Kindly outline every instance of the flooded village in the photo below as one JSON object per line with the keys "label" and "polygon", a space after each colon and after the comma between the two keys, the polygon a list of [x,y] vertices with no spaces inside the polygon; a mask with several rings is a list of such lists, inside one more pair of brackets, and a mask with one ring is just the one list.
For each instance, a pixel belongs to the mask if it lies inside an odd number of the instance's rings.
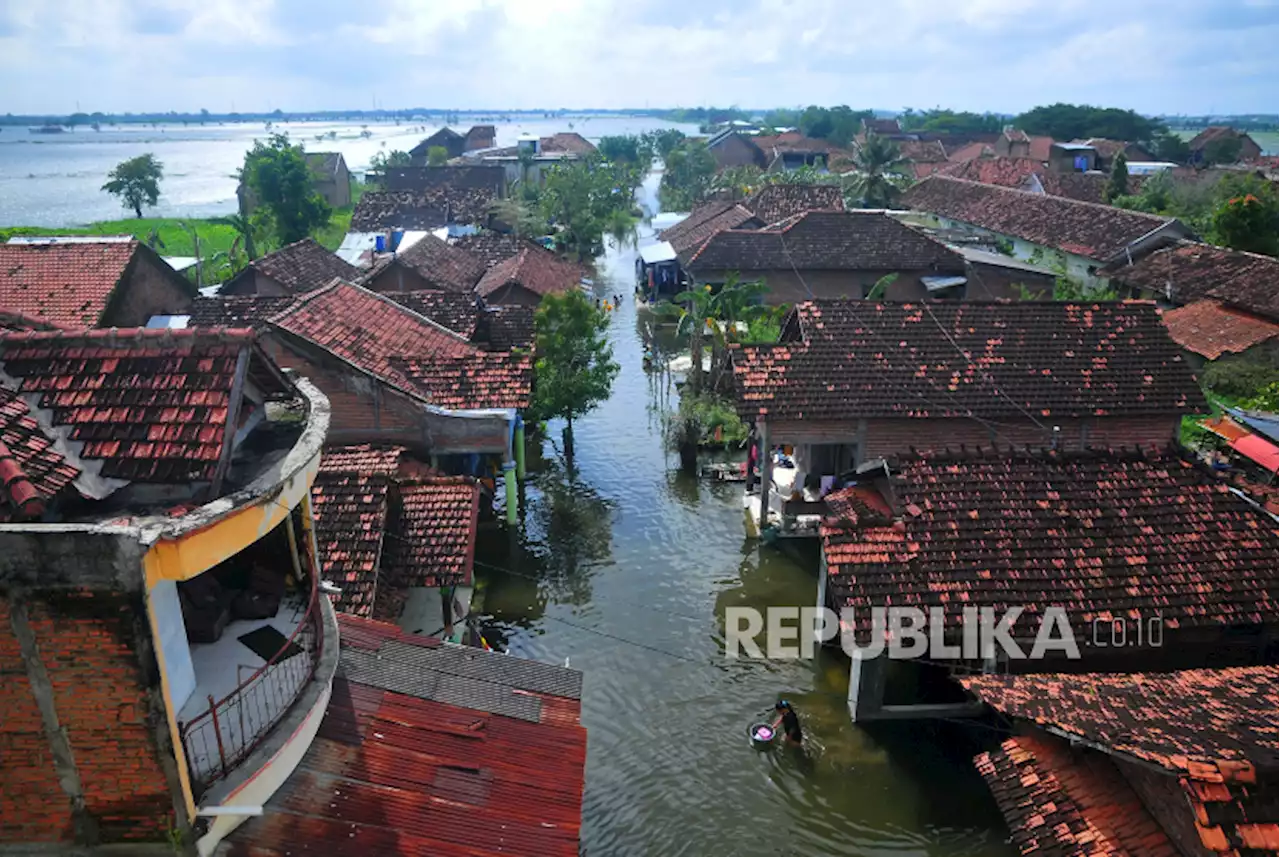
{"label": "flooded village", "polygon": [[[245,148],[233,215],[185,223],[169,236],[60,227],[0,230],[0,854],[383,855],[1255,855],[1280,853],[1277,688],[1278,501],[1276,163],[1244,130],[1216,124],[1185,140],[1153,120],[1125,140],[1092,132],[1090,108],[1078,108],[1073,135],[1038,134],[1036,110],[970,127],[945,110],[886,114],[814,107],[607,128],[584,118],[542,117],[534,134],[492,117],[405,117],[404,149],[383,146],[357,166],[323,137],[263,128]],[[167,180],[137,141],[103,189],[141,219]]]}

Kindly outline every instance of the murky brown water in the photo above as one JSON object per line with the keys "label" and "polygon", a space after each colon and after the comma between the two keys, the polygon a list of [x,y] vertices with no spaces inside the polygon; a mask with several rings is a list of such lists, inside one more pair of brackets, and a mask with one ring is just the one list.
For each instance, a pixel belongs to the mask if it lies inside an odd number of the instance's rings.
{"label": "murky brown water", "polygon": [[[845,704],[848,662],[829,653],[814,661],[726,661],[721,652],[725,606],[811,605],[816,594],[816,546],[763,547],[744,538],[740,485],[704,484],[676,473],[677,461],[662,450],[660,412],[671,393],[642,368],[643,334],[650,322],[631,302],[634,250],[612,248],[601,262],[598,292],[626,296],[611,325],[615,356],[622,368],[611,399],[576,425],[577,474],[571,480],[557,455],[560,426],[553,423],[526,497],[524,533],[514,541],[501,529],[484,534],[478,552],[485,633],[519,655],[570,664],[586,673],[582,720],[590,732],[583,843],[590,857],[633,855],[1012,855],[1002,821],[970,759],[993,734],[954,724],[898,724],[867,729],[850,725]],[[746,740],[746,726],[782,694],[793,701],[807,732],[805,753],[757,751]]]}

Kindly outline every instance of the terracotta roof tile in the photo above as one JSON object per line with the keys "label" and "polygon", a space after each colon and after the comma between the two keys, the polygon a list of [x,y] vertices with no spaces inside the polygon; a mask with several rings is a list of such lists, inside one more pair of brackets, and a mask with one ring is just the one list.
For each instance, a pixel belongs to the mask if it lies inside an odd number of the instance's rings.
{"label": "terracotta roof tile", "polygon": [[1017,639],[1032,640],[1045,607],[1061,606],[1074,628],[1087,628],[1094,618],[1160,615],[1167,628],[1245,626],[1276,623],[1276,522],[1189,461],[1173,453],[1097,451],[1066,453],[984,450],[905,457],[891,468],[895,512],[916,509],[888,527],[874,520],[869,525],[827,518],[820,531],[829,574],[828,591],[835,607],[851,606],[860,635],[870,627],[870,608],[889,605],[943,608],[949,635],[957,631],[963,607],[1026,608],[1011,629]]}
{"label": "terracotta roof tile", "polygon": [[373,375],[406,391],[413,391],[414,385],[400,370],[396,359],[408,357],[458,358],[479,355],[479,351],[462,337],[383,296],[347,283],[338,283],[311,293],[271,320],[274,327],[315,344]]}
{"label": "terracotta roof tile", "polygon": [[505,169],[500,165],[442,165],[438,166],[422,166],[392,167],[385,170],[383,180],[384,190],[393,191],[426,192],[439,187],[449,188],[454,194],[470,190],[488,191],[500,196],[505,190]]}
{"label": "terracotta roof tile", "polygon": [[535,312],[533,308],[519,305],[503,305],[486,308],[489,330],[484,340],[489,350],[504,351],[515,349],[529,350],[533,348],[535,340]]}
{"label": "terracotta roof tile", "polygon": [[224,842],[227,857],[283,857],[297,852],[299,843],[320,843],[326,857],[368,857],[390,855],[512,854],[575,857],[579,854],[587,733],[580,723],[581,674],[565,668],[523,660],[508,655],[446,645],[434,639],[405,633],[389,624],[339,614],[340,658],[332,695],[317,736],[291,776],[270,799],[261,818],[250,818]]}
{"label": "terracotta roof tile", "polygon": [[113,292],[139,248],[139,241],[115,241],[33,244],[0,244],[0,311],[61,328],[70,329],[94,327],[101,320]]}
{"label": "terracotta roof tile", "polygon": [[536,246],[526,246],[516,255],[490,268],[475,287],[480,296],[490,296],[513,283],[541,296],[574,290],[585,275],[585,271],[578,265],[559,259],[554,253]]}
{"label": "terracotta roof tile", "polygon": [[845,208],[841,189],[833,185],[768,185],[758,190],[742,204],[745,209],[752,212],[762,224],[773,224],[810,210],[841,211]]}
{"label": "terracotta roof tile", "polygon": [[291,305],[296,299],[294,295],[276,296],[250,295],[237,296],[197,297],[192,303],[188,325],[192,327],[258,327],[264,324],[270,317],[279,313]]}
{"label": "terracotta roof tile", "polygon": [[917,164],[928,163],[944,163],[948,160],[944,145],[938,140],[905,140],[896,142],[901,156]]}
{"label": "terracotta roof tile", "polygon": [[470,294],[486,270],[484,262],[461,247],[452,245],[433,235],[426,235],[408,249],[366,274],[362,280],[367,283],[391,265],[400,265],[418,274],[427,284],[427,288]]}
{"label": "terracotta roof tile", "polygon": [[357,232],[375,232],[389,230],[433,230],[454,223],[465,224],[486,222],[491,205],[499,198],[493,188],[467,187],[458,188],[451,185],[438,185],[423,190],[409,191],[371,191],[364,194],[356,205],[352,218],[350,229]]}
{"label": "terracotta roof tile", "polygon": [[771,345],[738,347],[731,351],[739,412],[752,417],[763,414],[780,419],[851,419],[875,417],[1022,417],[1027,410],[1039,417],[1198,413],[1207,410],[1201,391],[1176,344],[1169,337],[1154,305],[1138,302],[1082,304],[1043,302],[943,302],[928,304],[820,300],[801,303],[794,310],[800,339]]}
{"label": "terracotta roof tile", "polygon": [[1162,313],[1164,322],[1173,340],[1182,347],[1212,361],[1226,353],[1241,353],[1254,346],[1276,338],[1279,331],[1275,319],[1265,319],[1221,304],[1214,300],[1203,300]]}
{"label": "terracotta roof tile", "polygon": [[750,211],[738,203],[727,201],[712,201],[696,205],[686,219],[661,233],[659,238],[671,244],[673,249],[678,253],[694,250],[720,230],[733,228],[756,227],[765,225]]}
{"label": "terracotta roof tile", "polygon": [[904,207],[927,212],[946,218],[1102,262],[1108,262],[1124,251],[1129,244],[1163,226],[1177,222],[1172,219],[1059,197],[968,181],[943,175],[933,175],[919,182],[904,193],[900,201]]}
{"label": "terracotta roof tile", "polygon": [[529,406],[533,377],[533,357],[526,353],[500,352],[483,352],[459,357],[407,358],[392,360],[396,370],[404,377],[431,403],[440,407],[459,410],[495,408],[523,409]]}
{"label": "terracotta roof tile", "polygon": [[1260,316],[1276,319],[1279,313],[1280,265],[1276,258],[1187,241],[1152,253],[1131,264],[1118,264],[1105,270],[1113,279],[1133,288],[1140,288],[1164,297],[1177,304],[1188,304],[1204,298],[1211,298]]}
{"label": "terracotta roof tile", "polygon": [[316,538],[324,578],[342,589],[341,595],[331,596],[336,610],[369,618],[372,614],[388,512],[388,492],[403,452],[401,448],[380,448],[362,445],[326,449],[312,490],[316,524]]}
{"label": "terracotta roof tile", "polygon": [[235,278],[225,287],[229,293],[235,290],[236,281],[254,271],[272,279],[294,294],[309,292],[329,284],[335,279],[353,279],[359,275],[359,270],[308,237],[259,258],[250,263],[248,270]]}
{"label": "terracotta roof tile", "polygon": [[[1099,204],[1104,203],[1109,176],[1099,173],[1062,173],[1049,171],[1042,162],[1031,158],[1011,157],[990,157],[973,159],[945,167],[938,173],[955,178],[1023,190],[1035,190],[1037,186],[1046,194]],[[1129,193],[1137,193],[1146,177],[1130,175],[1128,183]]]}
{"label": "terracotta roof tile", "polygon": [[[468,477],[442,477],[427,477],[418,484],[402,484],[399,489],[399,520],[395,532],[388,538],[381,570],[380,592],[417,587],[432,587],[450,585],[471,585],[480,498],[478,482]],[[382,607],[377,607],[379,617],[388,615]],[[380,593],[379,604],[384,603]]]}
{"label": "terracotta roof tile", "polygon": [[473,294],[441,290],[423,290],[419,291],[381,293],[386,297],[473,342],[477,331],[477,322],[481,311],[477,306],[477,297]]}
{"label": "terracotta roof tile", "polygon": [[251,330],[109,330],[76,333],[12,333],[0,336],[0,361],[4,374],[18,379],[17,393],[49,413],[50,420],[68,440],[83,443],[79,458],[102,460],[102,476],[142,482],[188,482],[212,479],[228,432],[226,424],[238,355],[246,349],[264,363]]}
{"label": "terracotta roof tile", "polygon": [[473,234],[462,236],[454,240],[454,244],[482,260],[487,267],[491,267],[516,255],[523,249],[533,243],[526,239],[516,236],[485,230]]}
{"label": "terracotta roof tile", "polygon": [[725,229],[713,235],[697,249],[680,253],[681,264],[690,272],[710,270],[906,270],[927,269],[964,273],[964,259],[944,244],[882,213],[855,211],[805,211],[782,223],[761,230]]}
{"label": "terracotta roof tile", "polygon": [[575,132],[561,132],[541,138],[539,143],[540,151],[547,154],[562,153],[581,155],[586,155],[597,151],[597,147],[581,135]]}
{"label": "terracotta roof tile", "polygon": [[998,749],[978,756],[974,762],[989,786],[1008,823],[1013,843],[1021,855],[1045,855],[1081,857],[1179,857],[1179,852],[1113,763],[1101,754],[1078,754],[1064,742],[1049,736],[1027,735],[1005,740]]}
{"label": "terracotta roof tile", "polygon": [[993,157],[995,153],[991,144],[981,141],[975,141],[950,151],[948,160],[954,163],[961,163],[981,157]]}
{"label": "terracotta roof tile", "polygon": [[43,434],[24,401],[14,392],[0,388],[0,485],[4,502],[0,502],[0,521],[38,519],[50,502],[67,490],[80,471],[55,449],[52,442]]}

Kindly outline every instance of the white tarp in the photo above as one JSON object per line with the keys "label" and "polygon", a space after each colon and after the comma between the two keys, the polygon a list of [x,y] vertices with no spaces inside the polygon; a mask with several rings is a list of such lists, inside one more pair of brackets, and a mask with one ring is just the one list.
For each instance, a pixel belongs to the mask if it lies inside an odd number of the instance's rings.
{"label": "white tarp", "polygon": [[670,261],[676,259],[676,253],[669,242],[663,241],[640,248],[640,254],[641,258],[645,264],[655,264],[661,262]]}

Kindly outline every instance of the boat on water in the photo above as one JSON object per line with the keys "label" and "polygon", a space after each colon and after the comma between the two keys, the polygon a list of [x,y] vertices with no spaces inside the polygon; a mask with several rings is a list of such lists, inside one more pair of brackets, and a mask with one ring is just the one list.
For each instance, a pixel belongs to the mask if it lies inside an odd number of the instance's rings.
{"label": "boat on water", "polygon": [[54,124],[48,124],[41,126],[34,126],[29,128],[30,133],[37,134],[49,134],[62,133],[66,130],[63,126]]}

